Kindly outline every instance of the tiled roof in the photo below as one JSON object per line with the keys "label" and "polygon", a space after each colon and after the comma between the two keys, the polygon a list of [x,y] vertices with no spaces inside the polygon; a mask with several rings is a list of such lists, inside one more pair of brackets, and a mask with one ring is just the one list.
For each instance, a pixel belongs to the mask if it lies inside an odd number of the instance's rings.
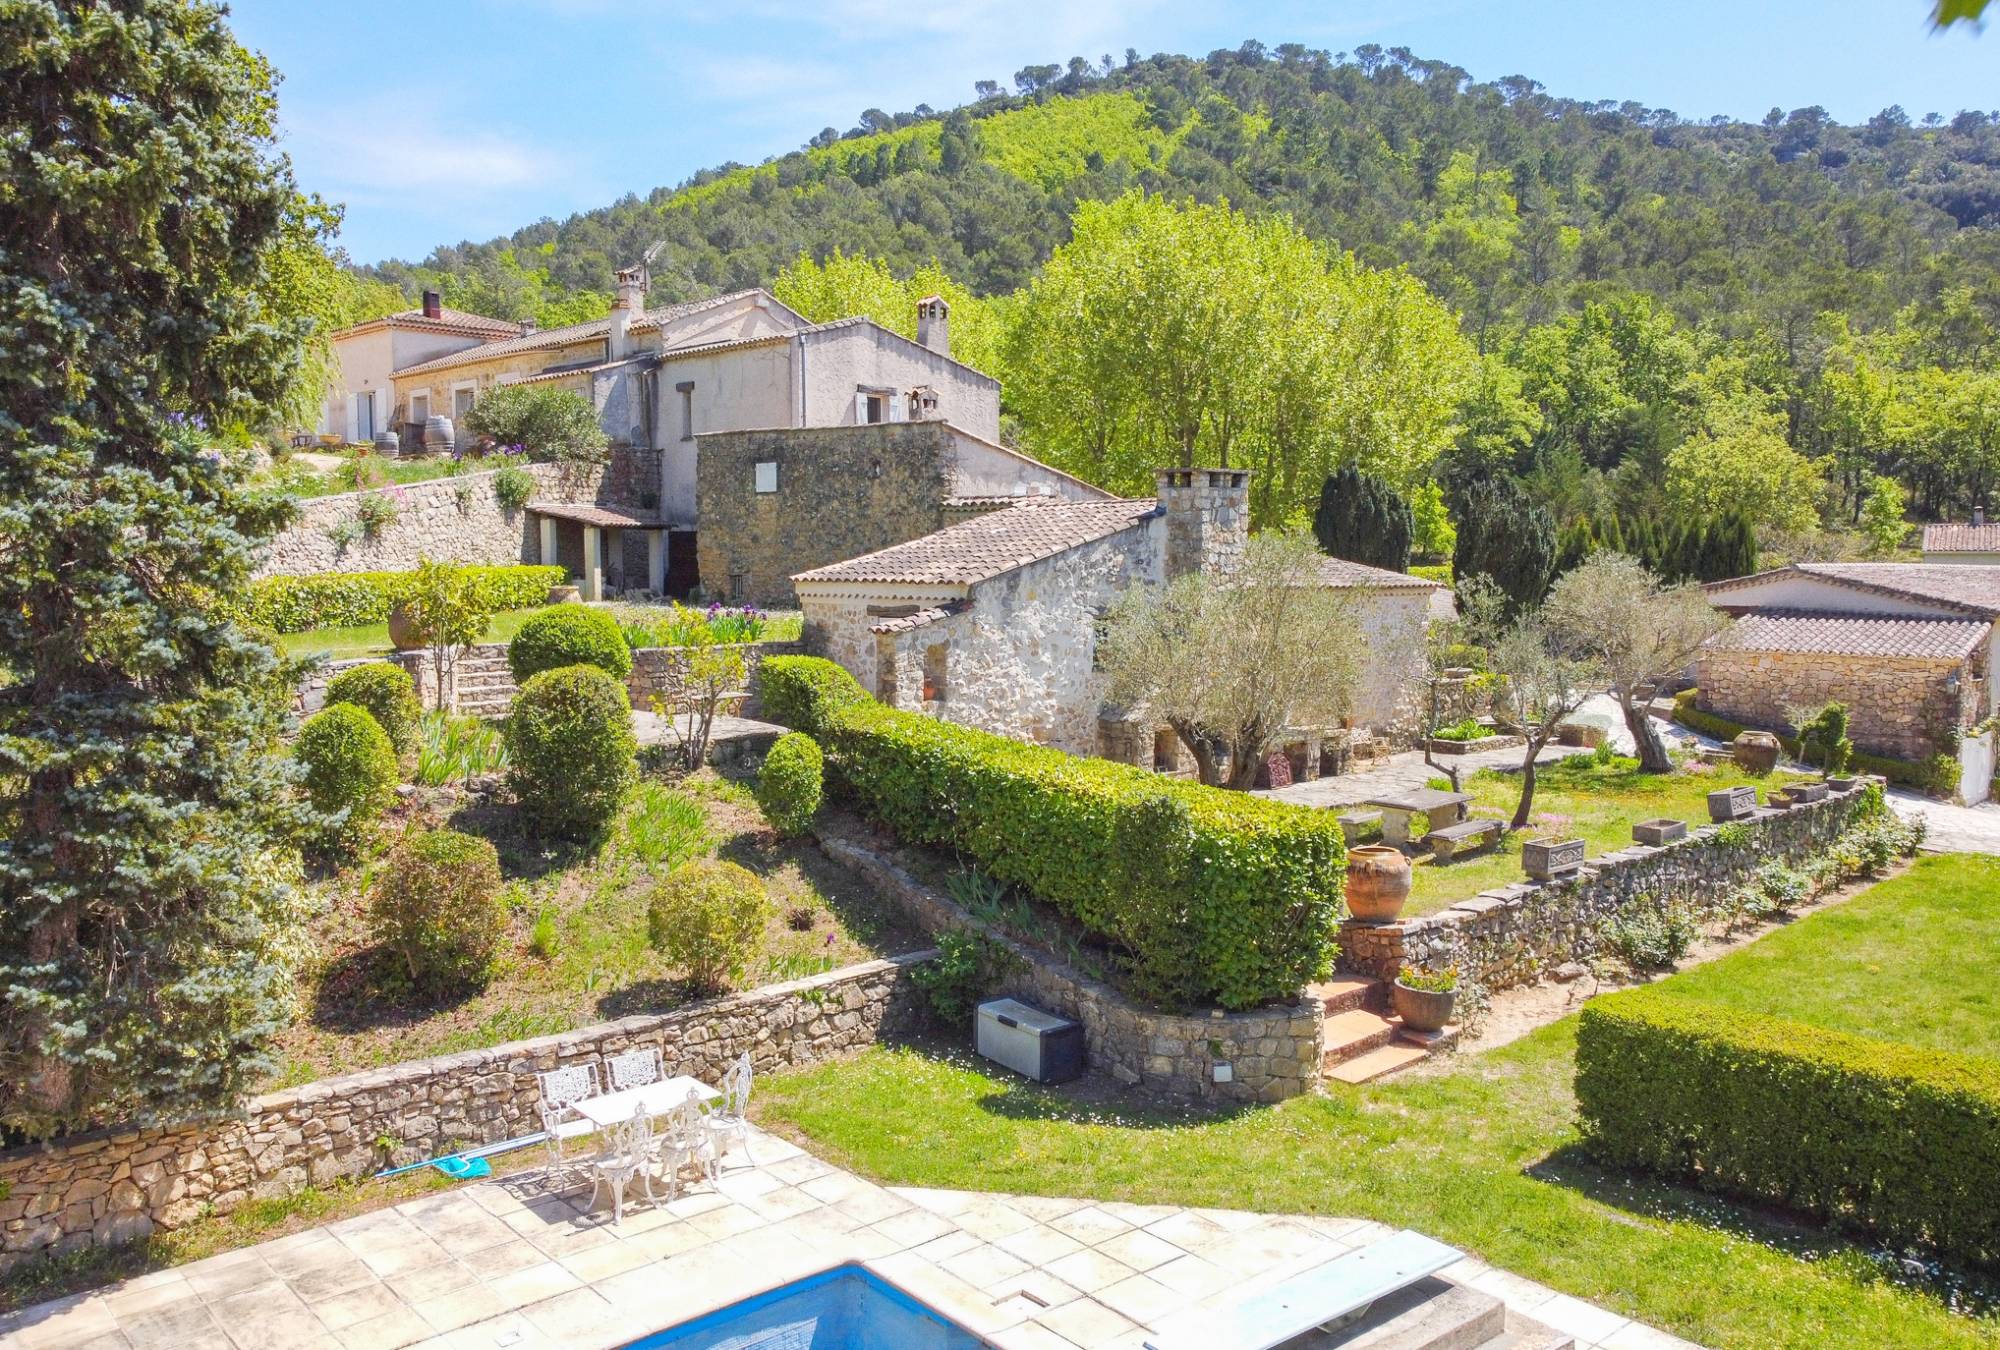
{"label": "tiled roof", "polygon": [[383,317],[397,326],[418,327],[493,334],[499,336],[517,335],[520,324],[441,306],[439,315],[434,318],[425,314],[420,307],[396,312]]}
{"label": "tiled roof", "polygon": [[655,515],[642,516],[619,508],[585,504],[544,501],[530,501],[525,508],[529,513],[604,528],[662,528],[664,523]]}
{"label": "tiled roof", "polygon": [[[543,330],[481,345],[393,371],[396,376],[420,374],[527,352],[560,347],[607,335],[611,326],[608,318]],[[756,294],[755,288],[706,299],[648,310],[633,319],[632,331],[643,331],[708,308]]]}
{"label": "tiled roof", "polygon": [[1748,613],[1711,641],[1713,646],[1749,651],[1854,656],[1875,656],[1959,660],[1970,654],[1989,633],[1989,623],[1976,619],[1908,618],[1839,615],[1805,611],[1777,609]]}
{"label": "tiled roof", "polygon": [[1321,562],[1319,572],[1322,584],[1334,588],[1381,589],[1442,589],[1440,583],[1429,579],[1379,568],[1349,560],[1328,557]]}
{"label": "tiled roof", "polygon": [[1709,584],[1706,589],[1713,595],[1723,596],[1716,603],[1727,606],[1730,591],[1771,580],[1788,572],[1821,579],[1864,592],[1944,605],[1989,618],[2000,618],[2000,565],[1937,563],[1798,563],[1782,568]]}
{"label": "tiled roof", "polygon": [[1922,550],[1927,553],[1976,552],[2000,552],[2000,523],[1971,524],[1959,523],[1925,524],[1922,535]]}
{"label": "tiled roof", "polygon": [[939,606],[926,608],[909,615],[881,619],[870,625],[870,632],[878,634],[887,634],[915,630],[964,612],[968,607],[963,601],[955,601]]}
{"label": "tiled roof", "polygon": [[873,553],[795,575],[794,582],[877,582],[927,584],[971,584],[1111,535],[1152,516],[1160,509],[1153,499],[1075,502],[1054,498],[1028,498],[1013,506],[952,525],[924,537]]}

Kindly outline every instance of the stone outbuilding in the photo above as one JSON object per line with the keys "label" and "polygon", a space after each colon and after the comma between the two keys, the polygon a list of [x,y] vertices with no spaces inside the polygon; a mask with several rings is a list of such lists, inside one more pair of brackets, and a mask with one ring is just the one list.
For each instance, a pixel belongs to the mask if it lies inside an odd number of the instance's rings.
{"label": "stone outbuilding", "polygon": [[1704,649],[1696,664],[1699,709],[1748,726],[1789,730],[1794,712],[1838,699],[1849,707],[1851,738],[1862,751],[1913,761],[1955,752],[1961,761],[1960,797],[1977,802],[1990,795],[1994,733],[1981,727],[1999,708],[1990,676],[2000,604],[2000,566],[1926,563],[1804,563],[1709,585],[1710,601],[1736,621]]}

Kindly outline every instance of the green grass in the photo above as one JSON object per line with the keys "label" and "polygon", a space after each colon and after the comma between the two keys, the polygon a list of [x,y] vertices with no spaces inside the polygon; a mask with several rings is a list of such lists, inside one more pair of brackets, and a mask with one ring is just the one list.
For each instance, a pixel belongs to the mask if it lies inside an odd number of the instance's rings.
{"label": "green grass", "polygon": [[1768,1014],[1831,1029],[1953,1051],[2000,1057],[2000,996],[1993,977],[2000,936],[2000,858],[1961,854],[1922,858],[1906,872],[1837,907],[1818,912],[1723,959],[1674,977],[1675,992],[1733,1008]]}
{"label": "green grass", "polygon": [[[820,1155],[885,1183],[1363,1217],[1422,1230],[1504,1268],[1713,1347],[1938,1347],[2000,1344],[1999,1289],[1953,1274],[1911,1277],[1895,1261],[1810,1226],[1647,1179],[1597,1168],[1578,1150],[1573,1089],[1575,1018],[1571,1016],[1498,1050],[1462,1060],[1444,1071],[1294,1100],[1277,1107],[1214,1113],[1105,1101],[990,1074],[970,1057],[878,1048],[850,1061],[778,1076],[761,1084],[760,1116],[805,1137]],[[1774,1004],[1913,1038],[1957,1034],[1965,1021],[1991,1017],[1990,973],[2000,942],[1990,918],[2000,909],[2000,864],[1990,859],[1931,859],[1844,907],[1815,915],[1722,961],[1672,979],[1692,992]],[[1894,951],[1908,956],[1909,971],[1885,976],[1876,958]],[[1940,931],[1918,935],[1922,915],[1936,918]]]}
{"label": "green grass", "polygon": [[[1784,774],[1755,779],[1728,765],[1682,769],[1668,776],[1639,773],[1634,759],[1619,757],[1600,765],[1586,752],[1539,768],[1536,798],[1529,828],[1505,837],[1496,849],[1443,865],[1421,862],[1413,870],[1409,914],[1430,914],[1483,891],[1522,880],[1521,848],[1529,839],[1548,837],[1583,837],[1590,857],[1631,845],[1631,826],[1639,821],[1664,817],[1705,825],[1709,820],[1705,794],[1719,788],[1751,784],[1763,791],[1791,780]],[[1520,774],[1487,769],[1467,777],[1463,789],[1474,796],[1473,815],[1510,821],[1520,795]]]}
{"label": "green grass", "polygon": [[[279,642],[289,657],[323,656],[330,660],[345,660],[389,653],[392,649],[386,622],[342,628],[325,628],[280,635]],[[492,618],[481,641],[491,643],[509,641],[528,620],[549,606],[502,612]]]}
{"label": "green grass", "polygon": [[301,500],[387,486],[423,482],[479,470],[483,466],[463,462],[448,456],[389,459],[351,449],[336,452],[344,462],[327,472],[317,472],[303,462],[291,458],[271,468],[265,480]]}

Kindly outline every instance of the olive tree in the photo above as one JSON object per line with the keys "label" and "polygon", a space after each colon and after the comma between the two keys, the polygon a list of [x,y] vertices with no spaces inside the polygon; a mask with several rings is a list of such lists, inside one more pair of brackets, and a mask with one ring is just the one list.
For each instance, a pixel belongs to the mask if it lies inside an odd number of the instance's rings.
{"label": "olive tree", "polygon": [[1671,772],[1673,763],[1640,698],[1641,687],[1679,673],[1728,621],[1708,603],[1703,587],[1696,583],[1666,586],[1636,559],[1623,554],[1600,552],[1558,579],[1543,608],[1544,621],[1560,630],[1572,650],[1597,662],[1634,739],[1642,772]]}
{"label": "olive tree", "polygon": [[1594,656],[1579,652],[1563,633],[1537,613],[1518,620],[1489,650],[1490,670],[1506,678],[1526,736],[1519,799],[1508,829],[1523,830],[1531,817],[1536,786],[1536,759],[1554,737],[1561,723],[1580,708],[1596,688],[1600,669]]}
{"label": "olive tree", "polygon": [[1237,789],[1252,787],[1259,766],[1290,729],[1332,727],[1351,707],[1359,641],[1348,594],[1324,585],[1319,570],[1325,558],[1307,534],[1262,534],[1251,538],[1239,569],[1228,575],[1204,572],[1185,575],[1164,589],[1133,588],[1108,613],[1098,652],[1113,702],[1147,710],[1175,731],[1194,754],[1203,783]]}

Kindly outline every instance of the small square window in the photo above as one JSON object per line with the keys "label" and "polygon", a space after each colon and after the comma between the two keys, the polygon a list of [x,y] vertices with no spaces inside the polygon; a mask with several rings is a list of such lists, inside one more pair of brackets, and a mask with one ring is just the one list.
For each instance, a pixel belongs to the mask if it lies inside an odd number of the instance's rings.
{"label": "small square window", "polygon": [[778,487],[778,464],[772,461],[756,462],[754,469],[754,488],[756,493],[761,494],[777,493]]}

